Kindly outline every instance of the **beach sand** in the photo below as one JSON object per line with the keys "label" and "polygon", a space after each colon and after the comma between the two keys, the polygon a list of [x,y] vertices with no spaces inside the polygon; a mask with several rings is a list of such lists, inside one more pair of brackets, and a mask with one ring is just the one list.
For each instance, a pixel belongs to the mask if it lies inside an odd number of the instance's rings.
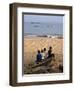
{"label": "beach sand", "polygon": [[53,68],[52,66],[53,69],[57,66],[61,64],[63,67],[63,39],[58,38],[54,38],[42,37],[24,37],[24,65],[26,66],[30,64],[35,62],[36,60],[37,49],[38,50],[43,50],[41,49],[46,48],[48,52],[49,47],[52,46],[52,50],[55,55],[55,62],[50,62],[54,64]]}

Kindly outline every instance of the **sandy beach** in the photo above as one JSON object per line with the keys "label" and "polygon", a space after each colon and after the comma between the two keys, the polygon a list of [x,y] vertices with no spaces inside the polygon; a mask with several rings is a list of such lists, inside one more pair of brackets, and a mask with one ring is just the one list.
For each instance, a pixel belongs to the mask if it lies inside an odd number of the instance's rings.
{"label": "sandy beach", "polygon": [[36,59],[37,50],[43,50],[41,49],[46,48],[48,52],[48,48],[51,46],[52,46],[53,52],[55,55],[55,63],[53,62],[51,62],[57,65],[61,64],[62,66],[63,64],[63,39],[58,38],[54,38],[42,37],[26,37],[28,38],[24,38],[24,64],[25,66],[31,64],[29,63],[34,63]]}
{"label": "sandy beach", "polygon": [[60,58],[61,60],[62,56],[61,56],[63,53],[63,39],[54,38],[40,37],[27,37],[29,38],[24,38],[24,63],[27,64],[31,62],[34,62],[36,59],[37,50],[43,50],[41,49],[46,48],[48,51],[48,49],[51,45],[53,49],[53,53],[57,55],[60,55],[59,59]]}

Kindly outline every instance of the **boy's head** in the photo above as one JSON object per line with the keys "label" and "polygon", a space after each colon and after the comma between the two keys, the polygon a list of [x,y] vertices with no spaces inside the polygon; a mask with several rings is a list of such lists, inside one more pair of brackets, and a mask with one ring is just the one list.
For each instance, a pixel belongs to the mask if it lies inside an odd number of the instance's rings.
{"label": "boy's head", "polygon": [[38,50],[38,53],[40,53],[40,50]]}
{"label": "boy's head", "polygon": [[43,53],[43,50],[41,50],[41,53]]}
{"label": "boy's head", "polygon": [[46,48],[44,48],[44,51],[46,51]]}
{"label": "boy's head", "polygon": [[51,45],[49,48],[50,49],[52,49]]}

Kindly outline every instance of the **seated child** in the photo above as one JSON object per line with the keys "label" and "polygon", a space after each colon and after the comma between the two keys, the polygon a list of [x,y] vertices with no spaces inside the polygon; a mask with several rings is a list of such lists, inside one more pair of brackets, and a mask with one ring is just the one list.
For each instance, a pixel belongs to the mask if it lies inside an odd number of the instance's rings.
{"label": "seated child", "polygon": [[36,57],[36,62],[40,62],[42,60],[42,56],[40,52],[40,51],[39,49]]}

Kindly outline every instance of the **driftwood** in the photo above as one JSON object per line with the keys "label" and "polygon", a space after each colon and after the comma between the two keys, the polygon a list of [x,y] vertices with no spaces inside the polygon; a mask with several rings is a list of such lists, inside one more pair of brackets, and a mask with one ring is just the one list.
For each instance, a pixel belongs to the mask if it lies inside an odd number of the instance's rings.
{"label": "driftwood", "polygon": [[52,58],[48,58],[50,59],[46,59],[40,62],[39,62],[33,66],[31,67],[34,68],[41,66],[47,66],[47,64],[49,64],[52,60]]}
{"label": "driftwood", "polygon": [[53,73],[51,72],[56,73],[64,72],[63,71],[63,65],[61,64],[58,65],[58,61],[57,63],[54,57],[51,57],[51,58],[43,60],[43,61],[36,63],[36,62],[28,66],[30,67],[26,68],[25,67],[24,73],[29,74],[34,74],[47,73]]}

